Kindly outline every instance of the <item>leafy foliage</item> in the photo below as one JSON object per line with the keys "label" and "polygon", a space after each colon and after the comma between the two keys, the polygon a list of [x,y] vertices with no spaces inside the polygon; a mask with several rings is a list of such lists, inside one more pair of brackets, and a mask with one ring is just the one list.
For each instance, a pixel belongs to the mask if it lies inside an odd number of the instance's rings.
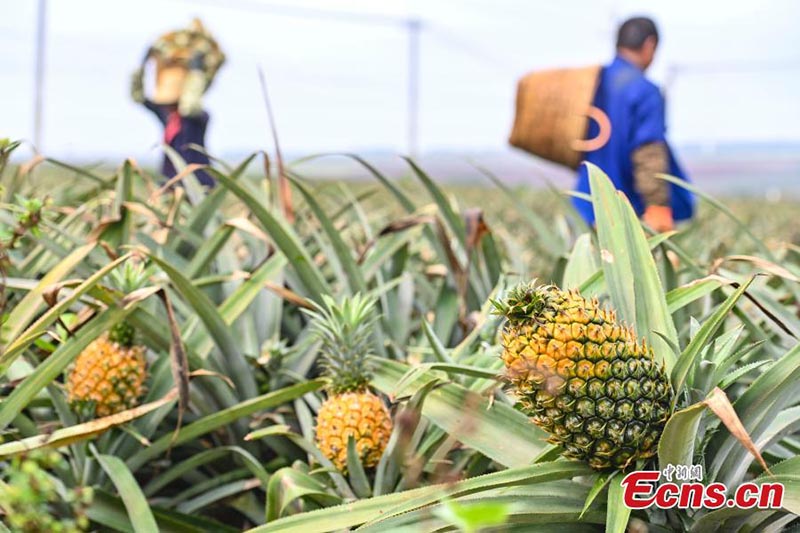
{"label": "leafy foliage", "polygon": [[53,470],[66,468],[66,463],[61,455],[54,451],[45,452],[36,451],[26,455],[15,456],[10,462],[6,473],[7,479],[0,481],[0,487],[3,497],[0,501],[0,508],[5,515],[4,522],[15,531],[24,532],[36,532],[47,531],[57,533],[77,533],[88,530],[89,522],[85,509],[92,503],[92,487],[80,487],[59,491]]}
{"label": "leafy foliage", "polygon": [[304,310],[312,322],[312,331],[322,342],[321,361],[327,376],[331,381],[330,390],[333,394],[357,391],[365,388],[370,380],[368,357],[373,355],[370,345],[371,329],[377,318],[374,314],[374,302],[358,293],[351,298],[345,298],[339,305],[328,295],[323,295],[324,306],[310,301],[313,310]]}
{"label": "leafy foliage", "polygon": [[[90,487],[95,497],[83,501],[90,528],[124,531],[156,527],[161,531],[325,531],[359,527],[366,531],[385,530],[624,531],[629,523],[644,522],[659,531],[766,530],[791,524],[798,509],[798,427],[800,253],[778,207],[735,219],[733,211],[708,198],[698,220],[675,234],[646,235],[629,206],[597,168],[592,170],[592,197],[597,210],[597,233],[580,225],[559,191],[545,190],[529,196],[502,183],[472,191],[441,187],[416,162],[408,161],[408,180],[395,182],[358,156],[344,156],[353,169],[375,179],[368,184],[315,183],[304,179],[302,161],[283,170],[297,194],[290,213],[282,208],[278,175],[253,171],[255,154],[235,166],[210,168],[220,186],[204,195],[189,167],[175,159],[184,179],[175,188],[163,188],[131,160],[112,174],[42,159],[15,167],[7,164],[14,142],[0,142],[3,196],[0,225],[26,229],[4,253],[6,313],[0,332],[0,462],[0,472],[7,481],[27,448],[57,449],[67,463],[46,474],[62,495]],[[629,512],[621,504],[620,478],[596,473],[582,462],[559,459],[560,450],[515,407],[516,397],[504,387],[498,335],[504,318],[493,314],[491,300],[502,301],[509,287],[533,278],[595,298],[619,312],[667,366],[675,389],[675,417],[667,423],[659,453],[642,466],[681,462],[703,465],[707,481],[724,481],[730,488],[748,480],[769,480],[753,450],[786,486],[785,509]],[[306,311],[348,299],[359,302],[346,315],[360,352],[372,367],[368,385],[389,401],[395,425],[385,451],[373,469],[362,464],[354,443],[348,447],[346,473],[337,469],[315,444],[315,418],[324,400],[319,362],[321,343]],[[87,345],[123,321],[133,325],[149,359],[147,395],[140,407],[86,422],[69,409],[63,376]],[[42,181],[51,177],[75,185],[41,199]],[[130,274],[143,261],[149,266],[140,277]]]}

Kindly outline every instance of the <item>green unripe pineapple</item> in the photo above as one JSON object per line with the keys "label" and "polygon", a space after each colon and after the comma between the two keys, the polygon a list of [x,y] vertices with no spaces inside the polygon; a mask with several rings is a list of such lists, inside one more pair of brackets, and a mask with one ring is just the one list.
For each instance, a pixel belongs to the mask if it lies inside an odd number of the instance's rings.
{"label": "green unripe pineapple", "polygon": [[583,460],[596,469],[623,469],[640,459],[648,459],[656,454],[658,441],[670,412],[673,392],[663,365],[656,362],[652,349],[643,341],[639,341],[632,329],[619,324],[614,311],[601,308],[597,300],[584,298],[576,291],[564,291],[557,287],[522,284],[510,292],[504,301],[494,304],[507,319],[502,335],[503,355],[507,378],[514,388],[524,410],[535,423],[551,435],[549,441],[562,447],[567,457]]}

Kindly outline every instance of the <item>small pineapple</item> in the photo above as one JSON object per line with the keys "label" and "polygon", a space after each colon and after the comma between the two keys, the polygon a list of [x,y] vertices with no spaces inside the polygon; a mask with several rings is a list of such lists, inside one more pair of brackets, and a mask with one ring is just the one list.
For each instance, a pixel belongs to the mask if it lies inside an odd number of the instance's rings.
{"label": "small pineapple", "polygon": [[388,410],[380,398],[368,389],[370,374],[366,359],[370,355],[369,340],[370,328],[375,318],[370,316],[374,307],[374,302],[358,295],[344,299],[340,305],[328,297],[324,297],[324,306],[315,304],[315,310],[306,312],[313,320],[314,331],[323,343],[322,360],[324,371],[330,381],[327,387],[328,398],[322,405],[317,415],[316,442],[323,454],[340,470],[346,470],[348,440],[352,437],[364,467],[368,468],[376,466],[388,442],[392,429],[392,420]]}
{"label": "small pineapple", "polygon": [[[69,403],[77,410],[83,412],[88,408],[91,414],[100,417],[111,415],[136,406],[145,389],[145,382],[147,375],[145,347],[135,344],[135,329],[127,321],[122,321],[88,345],[77,357],[67,381],[67,394]],[[121,273],[114,271],[114,282],[127,294],[139,287],[145,278],[143,266],[126,263]]]}
{"label": "small pineapple", "polygon": [[116,325],[109,332],[94,340],[79,354],[68,380],[68,401],[73,405],[91,402],[94,407],[94,415],[101,417],[110,415],[136,406],[145,389],[146,370],[145,347],[133,345],[134,329],[125,322]]}
{"label": "small pineapple", "polygon": [[514,389],[525,412],[532,416],[533,422],[551,434],[549,442],[562,446],[566,457],[583,460],[596,469],[623,469],[637,460],[650,458],[656,454],[658,441],[670,412],[673,392],[663,365],[655,361],[653,352],[644,340],[639,342],[633,330],[618,323],[614,311],[601,308],[596,298],[586,300],[576,291],[565,291],[553,286],[536,286],[532,283],[518,286],[510,292],[505,300],[494,304],[507,321],[502,334],[503,354],[507,377]]}

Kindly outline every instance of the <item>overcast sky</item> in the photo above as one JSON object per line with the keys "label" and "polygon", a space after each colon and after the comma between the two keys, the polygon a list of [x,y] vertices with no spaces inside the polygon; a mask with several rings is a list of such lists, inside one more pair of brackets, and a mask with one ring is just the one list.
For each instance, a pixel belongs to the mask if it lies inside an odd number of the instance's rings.
{"label": "overcast sky", "polygon": [[[197,14],[220,41],[228,58],[205,102],[213,117],[208,145],[214,153],[241,153],[265,147],[270,139],[256,69],[264,68],[284,149],[294,153],[340,150],[384,150],[404,152],[407,148],[408,17],[422,19],[419,141],[422,151],[451,150],[466,152],[504,148],[511,122],[516,79],[527,71],[544,67],[591,64],[610,60],[616,23],[631,14],[651,14],[661,26],[662,42],[650,77],[667,86],[669,132],[676,144],[713,144],[729,142],[800,142],[800,1],[732,2],[728,0],[617,1],[439,0],[402,1],[320,0],[228,0],[224,1],[144,0],[117,3],[105,0],[49,0],[43,148],[48,155],[65,158],[118,157],[148,153],[160,135],[154,119],[128,98],[129,76],[149,44],[162,32],[184,25]],[[33,66],[37,1],[0,0],[0,44],[3,60],[0,70],[0,136],[31,139],[33,132]],[[316,16],[320,11],[382,16],[378,18]]]}

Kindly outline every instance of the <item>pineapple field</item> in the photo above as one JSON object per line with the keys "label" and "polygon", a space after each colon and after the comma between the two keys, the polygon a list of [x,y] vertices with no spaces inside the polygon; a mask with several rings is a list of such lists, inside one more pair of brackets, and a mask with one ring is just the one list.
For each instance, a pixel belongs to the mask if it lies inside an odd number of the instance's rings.
{"label": "pineapple field", "polygon": [[[445,187],[409,158],[407,179],[393,180],[360,156],[337,154],[371,182],[310,181],[296,166],[257,153],[233,165],[217,160],[206,170],[219,184],[206,193],[192,174],[200,168],[173,158],[179,177],[166,185],[130,159],[111,173],[40,157],[22,164],[10,163],[17,142],[0,144],[0,260],[2,321],[0,339],[0,531],[251,532],[603,532],[780,532],[800,525],[800,248],[792,223],[797,205],[729,203],[697,191],[701,214],[676,232],[656,234],[640,223],[629,204],[598,167],[589,170],[597,227],[587,228],[569,206],[569,193],[554,189],[512,189],[487,171],[484,187]],[[631,472],[692,472],[695,487],[724,487],[718,504],[660,501],[653,505],[630,505]],[[780,490],[780,501],[725,505],[739,488]],[[677,477],[676,491],[688,486],[688,477]]]}

